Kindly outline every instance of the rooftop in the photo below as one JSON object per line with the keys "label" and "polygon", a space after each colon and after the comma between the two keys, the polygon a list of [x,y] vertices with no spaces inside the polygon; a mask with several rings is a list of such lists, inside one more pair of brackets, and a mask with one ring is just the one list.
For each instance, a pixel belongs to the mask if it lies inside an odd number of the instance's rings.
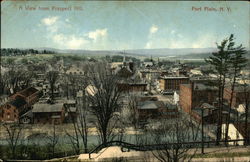
{"label": "rooftop", "polygon": [[50,112],[61,112],[63,107],[63,103],[48,104],[44,103],[38,103],[33,106],[34,108],[32,110],[33,113]]}
{"label": "rooftop", "polygon": [[[209,86],[204,84],[198,83],[194,83],[194,89],[195,91],[204,90],[216,90],[217,88],[213,86]],[[186,87],[191,88],[191,84],[181,84]]]}
{"label": "rooftop", "polygon": [[166,77],[161,77],[161,79],[189,79],[189,77],[179,76],[164,76]]}
{"label": "rooftop", "polygon": [[144,101],[142,102],[138,102],[138,109],[157,109],[165,105],[164,104],[162,101]]}
{"label": "rooftop", "polygon": [[27,88],[19,92],[18,93],[22,95],[27,97],[39,91],[35,88],[31,87],[30,87],[28,88]]}

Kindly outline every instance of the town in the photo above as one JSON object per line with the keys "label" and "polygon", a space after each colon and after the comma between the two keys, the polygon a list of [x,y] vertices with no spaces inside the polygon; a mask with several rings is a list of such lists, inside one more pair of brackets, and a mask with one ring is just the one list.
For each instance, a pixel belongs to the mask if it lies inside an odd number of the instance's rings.
{"label": "town", "polygon": [[[68,141],[68,146],[73,148],[73,154],[87,153],[93,149],[93,145],[104,144],[114,141],[128,142],[137,145],[140,139],[141,144],[163,144],[164,142],[143,139],[148,136],[162,138],[160,134],[152,134],[157,130],[168,130],[176,122],[181,123],[180,127],[185,131],[194,130],[190,139],[191,134],[180,133],[185,139],[178,139],[179,142],[191,142],[204,141],[211,142],[211,145],[226,143],[226,145],[247,145],[249,141],[249,131],[250,121],[247,113],[249,102],[250,82],[248,61],[243,54],[247,52],[242,48],[238,48],[242,53],[241,59],[233,71],[234,66],[224,65],[229,67],[233,72],[224,69],[223,74],[218,74],[210,61],[200,61],[203,63],[190,63],[178,60],[169,61],[153,57],[145,58],[144,60],[131,56],[123,50],[116,55],[99,58],[60,54],[52,51],[48,51],[8,49],[1,49],[2,54],[1,75],[2,82],[1,93],[0,122],[2,123],[0,136],[3,141],[22,140],[31,142],[28,146],[35,143],[36,138],[40,139],[40,149],[45,146],[46,137],[51,140],[48,144],[53,146],[51,151],[46,156],[36,155],[36,158],[50,158],[58,156],[56,150],[60,140]],[[21,158],[26,158],[18,154],[18,143],[12,143],[12,155]],[[218,84],[220,77],[224,76],[223,88]],[[218,138],[218,122],[220,122],[220,135]],[[175,141],[166,141],[171,144]],[[6,156],[3,151],[1,156]]]}
{"label": "town", "polygon": [[1,1],[0,89],[0,162],[70,161],[99,162],[167,162],[196,161],[250,161],[250,116],[249,112],[250,90],[249,6],[249,2],[215,2],[149,1],[145,2],[139,1],[52,1]]}

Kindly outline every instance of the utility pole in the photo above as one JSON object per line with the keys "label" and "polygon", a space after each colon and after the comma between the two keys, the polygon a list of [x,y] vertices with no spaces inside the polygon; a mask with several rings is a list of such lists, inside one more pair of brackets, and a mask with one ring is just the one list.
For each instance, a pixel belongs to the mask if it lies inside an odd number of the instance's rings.
{"label": "utility pole", "polygon": [[202,121],[201,119],[202,125],[202,148],[201,153],[204,154],[204,122],[203,118],[204,110],[202,107],[201,111],[202,109],[202,115],[201,113]]}

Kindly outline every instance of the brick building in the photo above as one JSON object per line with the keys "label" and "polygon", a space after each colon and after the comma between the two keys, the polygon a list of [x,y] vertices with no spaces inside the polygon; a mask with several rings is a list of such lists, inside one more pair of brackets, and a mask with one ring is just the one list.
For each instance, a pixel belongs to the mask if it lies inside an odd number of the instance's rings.
{"label": "brick building", "polygon": [[232,107],[236,108],[241,104],[245,104],[245,97],[248,97],[248,99],[246,100],[250,101],[250,87],[244,89],[244,87],[242,86],[236,86],[234,89],[234,93],[232,94],[232,93],[231,87],[229,86],[224,89],[224,99],[227,100],[228,104],[229,102],[230,104],[231,94],[232,96],[233,95],[232,102]]}
{"label": "brick building", "polygon": [[159,80],[159,86],[160,90],[179,90],[180,88],[180,84],[188,84],[189,82],[189,78],[187,77],[161,77]]}
{"label": "brick building", "polygon": [[17,97],[16,99],[9,102],[5,104],[0,107],[0,121],[5,122],[18,122],[19,120],[19,115],[20,115],[25,112],[26,108],[27,110],[27,105],[26,101],[21,98],[19,98]]}
{"label": "brick building", "polygon": [[36,89],[32,87],[30,87],[18,92],[15,94],[9,97],[9,101],[0,107],[0,122],[19,122],[21,116],[25,113],[30,110],[32,105],[36,102],[37,102],[40,96],[40,92]]}
{"label": "brick building", "polygon": [[36,102],[37,102],[41,94],[40,91],[35,88],[31,87],[30,87],[28,88],[27,88],[23,90],[18,92],[11,96],[10,97],[11,100],[15,100],[17,98],[21,98],[25,100],[27,104],[27,106],[31,106],[32,105]]}
{"label": "brick building", "polygon": [[180,105],[185,112],[190,113],[193,108],[195,108],[203,103],[213,104],[216,100],[217,96],[217,88],[215,87],[207,86],[203,84],[200,84],[192,83],[190,84],[181,84],[180,87],[180,93],[179,100]]}

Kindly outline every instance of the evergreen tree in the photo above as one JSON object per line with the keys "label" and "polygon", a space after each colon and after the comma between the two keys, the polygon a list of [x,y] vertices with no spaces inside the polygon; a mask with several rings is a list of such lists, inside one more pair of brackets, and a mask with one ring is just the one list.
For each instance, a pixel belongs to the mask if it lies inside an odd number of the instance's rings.
{"label": "evergreen tree", "polygon": [[231,65],[229,73],[230,74],[231,82],[231,91],[229,105],[229,113],[227,116],[226,122],[225,139],[225,144],[227,145],[230,119],[231,110],[233,105],[232,105],[234,94],[235,87],[236,83],[236,79],[240,77],[240,71],[246,66],[247,60],[244,55],[246,54],[246,51],[244,47],[242,47],[242,45],[235,47],[234,48],[235,44],[233,40],[233,34],[231,38],[229,41],[230,47],[229,45],[228,52],[232,54],[231,55],[230,63]]}
{"label": "evergreen tree", "polygon": [[219,145],[219,141],[221,140],[222,128],[222,118],[223,100],[224,92],[226,77],[227,77],[229,73],[229,69],[232,55],[232,53],[230,50],[234,45],[233,41],[232,43],[233,37],[233,35],[230,35],[230,37],[222,41],[220,45],[218,43],[217,45],[218,51],[211,54],[213,55],[208,58],[204,60],[211,65],[214,68],[213,71],[217,76],[217,81],[216,85],[218,88],[218,110],[217,125],[216,140],[216,144]]}

